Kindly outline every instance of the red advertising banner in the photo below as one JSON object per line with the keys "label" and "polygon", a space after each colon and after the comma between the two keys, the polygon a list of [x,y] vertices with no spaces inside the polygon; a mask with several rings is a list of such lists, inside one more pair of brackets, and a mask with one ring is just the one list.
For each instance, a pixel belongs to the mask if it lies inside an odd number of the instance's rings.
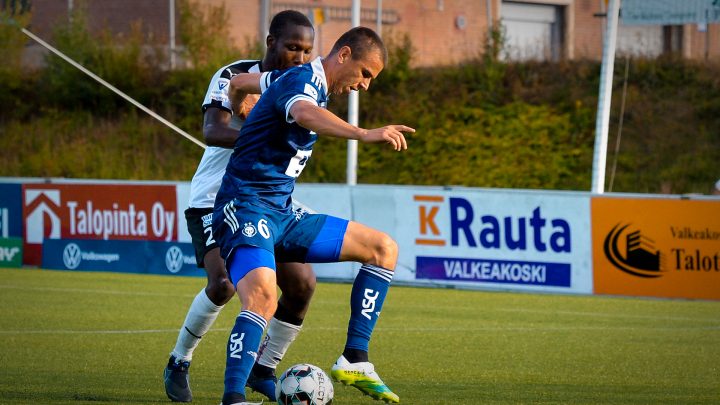
{"label": "red advertising banner", "polygon": [[639,199],[604,197],[596,197],[591,200],[594,286],[594,293],[640,296],[706,299],[720,299],[720,201],[704,200]]}
{"label": "red advertising banner", "polygon": [[37,265],[41,263],[42,243],[44,239],[77,239],[177,241],[178,210],[174,185],[114,184],[83,184],[23,184],[24,256],[24,263]]}

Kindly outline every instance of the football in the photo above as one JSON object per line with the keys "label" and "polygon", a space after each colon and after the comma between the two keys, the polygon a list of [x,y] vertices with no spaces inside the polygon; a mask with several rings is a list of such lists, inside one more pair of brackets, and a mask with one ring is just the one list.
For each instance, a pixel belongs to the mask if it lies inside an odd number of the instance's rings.
{"label": "football", "polygon": [[327,405],[332,404],[334,393],[334,389],[331,381],[327,374],[319,367],[309,364],[298,364],[289,368],[279,377],[276,389],[276,395],[278,404],[283,405]]}

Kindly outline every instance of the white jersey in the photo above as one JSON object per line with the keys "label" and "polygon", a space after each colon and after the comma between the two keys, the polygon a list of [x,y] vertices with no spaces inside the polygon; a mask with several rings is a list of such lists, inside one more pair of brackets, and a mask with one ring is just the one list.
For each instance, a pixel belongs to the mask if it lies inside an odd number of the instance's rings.
{"label": "white jersey", "polygon": [[[213,208],[215,197],[219,188],[233,149],[218,147],[208,146],[205,151],[191,182],[189,208]],[[239,60],[220,69],[215,73],[209,85],[202,107],[203,114],[210,107],[222,109],[232,113],[228,92],[230,79],[240,73],[257,73],[261,71],[260,61],[254,60]],[[244,121],[233,115],[230,125],[231,128],[239,130]]]}

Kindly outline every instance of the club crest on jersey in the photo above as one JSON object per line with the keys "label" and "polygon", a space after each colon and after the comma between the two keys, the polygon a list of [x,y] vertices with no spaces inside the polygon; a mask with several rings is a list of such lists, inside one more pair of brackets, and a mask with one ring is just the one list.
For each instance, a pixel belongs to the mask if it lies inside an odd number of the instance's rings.
{"label": "club crest on jersey", "polygon": [[247,237],[252,237],[256,235],[257,234],[257,230],[255,226],[251,223],[249,222],[244,224],[242,231],[243,235]]}
{"label": "club crest on jersey", "polygon": [[299,207],[293,211],[296,221],[298,221],[302,219],[302,217],[308,212],[304,209],[305,208]]}

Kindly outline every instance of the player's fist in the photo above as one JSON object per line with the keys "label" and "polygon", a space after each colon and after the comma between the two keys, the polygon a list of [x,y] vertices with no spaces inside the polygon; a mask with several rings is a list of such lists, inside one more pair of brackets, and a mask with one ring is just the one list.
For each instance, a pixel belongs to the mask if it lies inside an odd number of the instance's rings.
{"label": "player's fist", "polygon": [[259,95],[255,94],[249,94],[244,97],[238,108],[238,113],[237,111],[238,116],[242,119],[246,119],[250,112],[252,110],[259,99]]}

